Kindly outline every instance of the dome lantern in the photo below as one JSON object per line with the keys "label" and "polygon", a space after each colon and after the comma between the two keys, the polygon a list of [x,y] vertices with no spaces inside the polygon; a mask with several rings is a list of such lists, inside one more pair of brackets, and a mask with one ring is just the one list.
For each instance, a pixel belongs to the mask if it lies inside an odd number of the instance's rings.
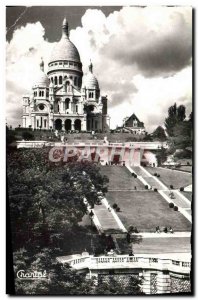
{"label": "dome lantern", "polygon": [[93,65],[90,59],[89,72],[92,73],[93,73]]}
{"label": "dome lantern", "polygon": [[44,71],[44,62],[42,57],[41,56],[40,68],[43,73]]}
{"label": "dome lantern", "polygon": [[66,18],[64,18],[62,26],[62,34],[68,38],[69,38],[69,29],[68,20],[67,22]]}

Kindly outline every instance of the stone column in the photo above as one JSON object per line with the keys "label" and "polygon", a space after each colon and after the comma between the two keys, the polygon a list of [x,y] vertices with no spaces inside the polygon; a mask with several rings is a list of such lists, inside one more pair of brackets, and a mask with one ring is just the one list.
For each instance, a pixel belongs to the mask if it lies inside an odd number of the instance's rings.
{"label": "stone column", "polygon": [[84,117],[81,121],[81,129],[82,131],[86,131],[87,130],[86,125],[87,121],[86,123],[86,118]]}
{"label": "stone column", "polygon": [[71,130],[75,130],[74,123],[75,120],[73,118],[71,121]]}
{"label": "stone column", "polygon": [[62,131],[65,131],[65,120],[62,120]]}

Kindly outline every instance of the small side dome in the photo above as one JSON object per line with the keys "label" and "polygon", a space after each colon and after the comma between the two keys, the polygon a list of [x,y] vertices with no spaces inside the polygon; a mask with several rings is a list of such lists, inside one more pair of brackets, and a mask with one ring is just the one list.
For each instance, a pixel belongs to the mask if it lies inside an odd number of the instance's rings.
{"label": "small side dome", "polygon": [[49,86],[49,80],[47,76],[44,72],[41,71],[35,83],[34,82],[34,86],[38,86],[47,87]]}
{"label": "small side dome", "polygon": [[47,76],[44,72],[44,62],[42,58],[41,57],[40,67],[40,71],[38,75],[37,79],[34,85],[34,86],[38,86],[47,87],[49,86],[49,80]]}
{"label": "small side dome", "polygon": [[89,71],[87,75],[84,76],[83,81],[83,87],[87,88],[88,89],[95,89],[99,90],[99,84],[97,79],[93,74],[93,66],[91,62],[89,66]]}

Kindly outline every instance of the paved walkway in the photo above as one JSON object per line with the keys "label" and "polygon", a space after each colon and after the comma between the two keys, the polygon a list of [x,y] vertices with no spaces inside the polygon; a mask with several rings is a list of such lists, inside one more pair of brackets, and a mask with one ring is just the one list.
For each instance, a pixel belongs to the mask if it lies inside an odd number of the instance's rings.
{"label": "paved walkway", "polygon": [[192,184],[188,186],[186,188],[185,186],[185,191],[188,192],[192,192]]}
{"label": "paved walkway", "polygon": [[159,232],[161,233],[154,233],[145,232],[141,233],[136,233],[138,234],[133,233],[133,235],[138,235],[136,236],[140,235],[144,238],[168,238],[166,237],[170,238],[183,237],[189,237],[191,236],[191,232],[174,232],[173,234],[169,233]]}
{"label": "paved walkway", "polygon": [[113,216],[111,212],[111,211],[108,210],[106,206],[102,203],[101,205],[95,205],[94,208],[94,212],[96,215],[99,221],[101,226],[104,231],[109,229],[121,231],[119,226],[117,222]]}

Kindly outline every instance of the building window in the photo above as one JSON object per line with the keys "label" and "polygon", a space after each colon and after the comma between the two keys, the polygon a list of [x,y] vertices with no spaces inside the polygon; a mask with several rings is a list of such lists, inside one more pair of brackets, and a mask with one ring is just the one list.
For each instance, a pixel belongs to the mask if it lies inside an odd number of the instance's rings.
{"label": "building window", "polygon": [[47,125],[47,122],[45,118],[44,122],[44,126],[46,129]]}
{"label": "building window", "polygon": [[59,65],[62,65],[62,62],[59,62]]}
{"label": "building window", "polygon": [[68,109],[69,109],[69,104],[70,100],[71,99],[67,98],[65,100],[65,108]]}
{"label": "building window", "polygon": [[59,84],[62,84],[62,76],[59,76]]}
{"label": "building window", "polygon": [[45,108],[43,104],[40,104],[39,106],[39,110],[44,110],[44,108]]}
{"label": "building window", "polygon": [[77,77],[75,77],[74,80],[74,85],[77,86]]}
{"label": "building window", "polygon": [[73,80],[73,76],[70,76],[70,79]]}
{"label": "building window", "polygon": [[39,91],[39,97],[41,97],[42,93],[41,95],[41,91]]}
{"label": "building window", "polygon": [[94,93],[93,92],[89,92],[89,98],[93,98]]}
{"label": "building window", "polygon": [[39,120],[37,120],[37,129],[39,126]]}
{"label": "building window", "polygon": [[51,77],[51,81],[53,84],[53,77]]}
{"label": "building window", "polygon": [[57,85],[57,77],[55,76],[54,80],[55,78],[55,85]]}
{"label": "building window", "polygon": [[78,113],[78,105],[76,105],[76,113]]}
{"label": "building window", "polygon": [[95,129],[97,130],[98,123],[99,122],[95,121]]}
{"label": "building window", "polygon": [[49,92],[47,90],[46,95],[47,99],[49,96]]}

